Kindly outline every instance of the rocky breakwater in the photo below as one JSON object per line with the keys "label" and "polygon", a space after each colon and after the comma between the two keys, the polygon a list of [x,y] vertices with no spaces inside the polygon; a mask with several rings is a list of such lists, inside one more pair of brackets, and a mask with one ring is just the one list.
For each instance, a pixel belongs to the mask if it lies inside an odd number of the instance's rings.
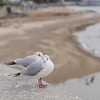
{"label": "rocky breakwater", "polygon": [[72,94],[68,93],[66,93],[58,87],[45,82],[42,83],[47,84],[48,84],[48,87],[44,89],[42,89],[38,88],[37,83],[37,81],[31,77],[24,76],[16,77],[12,77],[7,75],[12,74],[14,73],[19,71],[18,70],[7,66],[1,65],[0,66],[0,100],[81,100],[77,97],[73,97]]}

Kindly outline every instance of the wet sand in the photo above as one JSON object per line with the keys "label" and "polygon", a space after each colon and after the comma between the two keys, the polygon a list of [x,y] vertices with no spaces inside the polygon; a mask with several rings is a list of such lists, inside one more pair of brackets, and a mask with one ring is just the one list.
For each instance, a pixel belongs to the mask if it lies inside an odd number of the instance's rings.
{"label": "wet sand", "polygon": [[45,54],[51,55],[50,56],[55,65],[55,69],[51,75],[44,79],[45,80],[49,82],[56,83],[67,80],[67,79],[72,78],[79,77],[92,73],[99,71],[100,69],[99,64],[100,66],[100,58],[95,57],[92,55],[86,52],[81,48],[80,47],[79,43],[76,41],[76,37],[73,36],[73,32],[84,29],[87,26],[95,23],[100,22],[100,16],[90,13],[83,12],[81,13],[76,13],[66,16],[55,17],[35,18],[20,18],[4,20],[1,20],[0,23],[8,23],[8,25],[4,24],[4,25],[0,27],[0,62],[3,64],[4,61],[7,61],[18,58],[19,57],[24,57],[28,55],[30,55],[36,52],[37,51],[41,51]]}

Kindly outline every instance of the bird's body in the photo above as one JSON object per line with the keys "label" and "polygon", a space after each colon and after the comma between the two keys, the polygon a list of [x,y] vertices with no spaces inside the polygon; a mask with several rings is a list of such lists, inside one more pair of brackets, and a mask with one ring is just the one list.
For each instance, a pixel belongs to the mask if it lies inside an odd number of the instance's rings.
{"label": "bird's body", "polygon": [[16,76],[23,75],[27,76],[25,75],[32,76],[37,79],[39,79],[39,87],[42,87],[40,86],[44,87],[44,85],[42,85],[42,83],[41,78],[44,77],[48,76],[53,70],[54,69],[54,65],[52,61],[50,60],[49,56],[46,55],[42,57],[44,58],[32,63],[19,73],[13,74]]}
{"label": "bird's body", "polygon": [[31,63],[36,61],[36,60],[40,59],[40,57],[33,55],[31,55],[24,58],[20,58],[15,60],[14,59],[15,65],[21,65],[25,67],[26,67],[31,64]]}
{"label": "bird's body", "polygon": [[34,76],[34,79],[36,75],[37,77],[37,75],[41,70],[42,72],[43,67],[42,66],[43,63],[42,60],[38,60],[38,61],[32,63],[28,66],[26,67],[28,68],[26,68],[20,72],[20,76],[21,75],[27,76],[26,75],[30,76]]}
{"label": "bird's body", "polygon": [[43,55],[41,52],[37,52],[33,55],[31,55],[23,58],[19,58],[13,61],[7,62],[5,62],[5,64],[10,65],[15,65],[13,66],[20,65],[26,67],[30,65],[32,63],[38,60],[40,60]]}

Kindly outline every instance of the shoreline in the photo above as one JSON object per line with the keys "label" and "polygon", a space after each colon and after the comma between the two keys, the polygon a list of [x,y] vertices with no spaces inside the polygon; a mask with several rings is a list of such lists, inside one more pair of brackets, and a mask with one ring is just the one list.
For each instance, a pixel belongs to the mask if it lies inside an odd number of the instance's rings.
{"label": "shoreline", "polygon": [[[84,54],[84,55],[89,56],[89,58],[93,58],[94,60],[97,60],[97,63],[100,62],[100,57],[96,57],[96,56],[94,56],[94,55],[88,52],[86,50],[84,50],[81,45],[81,43],[78,42],[78,40],[76,38],[74,33],[85,29],[86,27],[89,27],[89,26],[96,24],[100,22],[100,19],[97,21],[96,22],[94,21],[93,22],[91,21],[85,24],[83,24],[75,27],[75,30],[74,29],[71,30],[72,32],[71,33],[72,35],[71,36],[73,44],[76,46],[77,49]],[[90,74],[96,73],[100,71],[100,68],[99,67],[97,69],[95,68],[95,70],[94,69],[92,70],[91,67],[90,70],[87,68],[86,69],[88,69],[89,71],[88,72],[83,72],[83,73],[82,72],[81,73],[78,71],[74,73],[74,76],[73,75],[72,76],[70,75],[64,79],[61,79],[59,77],[60,81],[57,80],[57,79],[55,83],[56,83],[58,84],[62,82],[65,82],[66,80],[69,80],[69,79],[79,78],[79,77],[84,77],[84,76],[90,75]],[[60,68],[58,72],[60,72]],[[50,82],[52,82],[51,80]],[[70,29],[69,30],[70,30]],[[48,80],[48,79],[47,80]]]}
{"label": "shoreline", "polygon": [[[33,24],[26,23],[27,28],[22,24],[25,24],[21,22],[21,26],[17,23],[19,26],[18,28],[11,26],[7,28],[10,29],[14,28],[15,29],[14,33],[13,31],[6,35],[0,37],[1,41],[1,43],[6,43],[0,46],[1,49],[0,54],[0,62],[2,62],[12,60],[20,57],[24,57],[31,54],[35,53],[38,49],[39,50],[46,54],[50,55],[51,58],[55,65],[55,69],[51,75],[44,79],[45,80],[50,83],[57,83],[65,81],[72,78],[79,77],[95,72],[100,71],[99,64],[100,66],[100,59],[93,56],[87,53],[79,47],[77,41],[76,41],[73,33],[78,30],[83,29],[87,26],[95,23],[100,22],[100,15],[95,15],[91,13],[85,13],[81,12],[83,13],[75,13],[69,16],[58,17],[52,18],[45,18],[40,20],[34,21],[34,19],[30,21],[34,23]],[[53,22],[53,23],[46,22],[47,20],[49,20],[47,21],[53,20]],[[34,24],[38,27],[34,28],[33,26]],[[12,19],[12,26],[14,22],[15,23],[14,19],[13,21]],[[42,22],[47,23],[43,25]],[[35,23],[39,22],[36,25]],[[57,23],[54,22],[55,21],[57,21]],[[40,24],[40,26],[37,25]],[[18,20],[19,21],[22,19]],[[57,19],[59,20],[54,20]]]}
{"label": "shoreline", "polygon": [[[98,58],[100,58],[99,47],[99,43],[98,45],[99,41],[99,32],[100,22],[95,24],[94,24],[87,27],[85,28],[87,29],[82,31],[76,32],[73,34],[75,35],[77,40],[78,40],[78,42],[81,46],[81,48],[84,48],[82,49],[89,53]],[[95,34],[93,34],[94,31]]]}

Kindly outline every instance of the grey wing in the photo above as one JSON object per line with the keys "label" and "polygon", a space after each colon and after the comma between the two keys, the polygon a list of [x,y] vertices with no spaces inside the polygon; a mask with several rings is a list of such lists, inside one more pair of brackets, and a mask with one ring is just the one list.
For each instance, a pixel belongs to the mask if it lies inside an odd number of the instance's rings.
{"label": "grey wing", "polygon": [[37,75],[43,68],[42,66],[42,62],[41,61],[37,61],[37,62],[32,63],[25,69],[21,72],[22,75],[26,75],[33,76]]}
{"label": "grey wing", "polygon": [[15,60],[16,64],[22,65],[22,66],[26,67],[32,63],[32,62],[36,61],[35,57],[33,56],[28,56],[24,58],[20,58]]}

